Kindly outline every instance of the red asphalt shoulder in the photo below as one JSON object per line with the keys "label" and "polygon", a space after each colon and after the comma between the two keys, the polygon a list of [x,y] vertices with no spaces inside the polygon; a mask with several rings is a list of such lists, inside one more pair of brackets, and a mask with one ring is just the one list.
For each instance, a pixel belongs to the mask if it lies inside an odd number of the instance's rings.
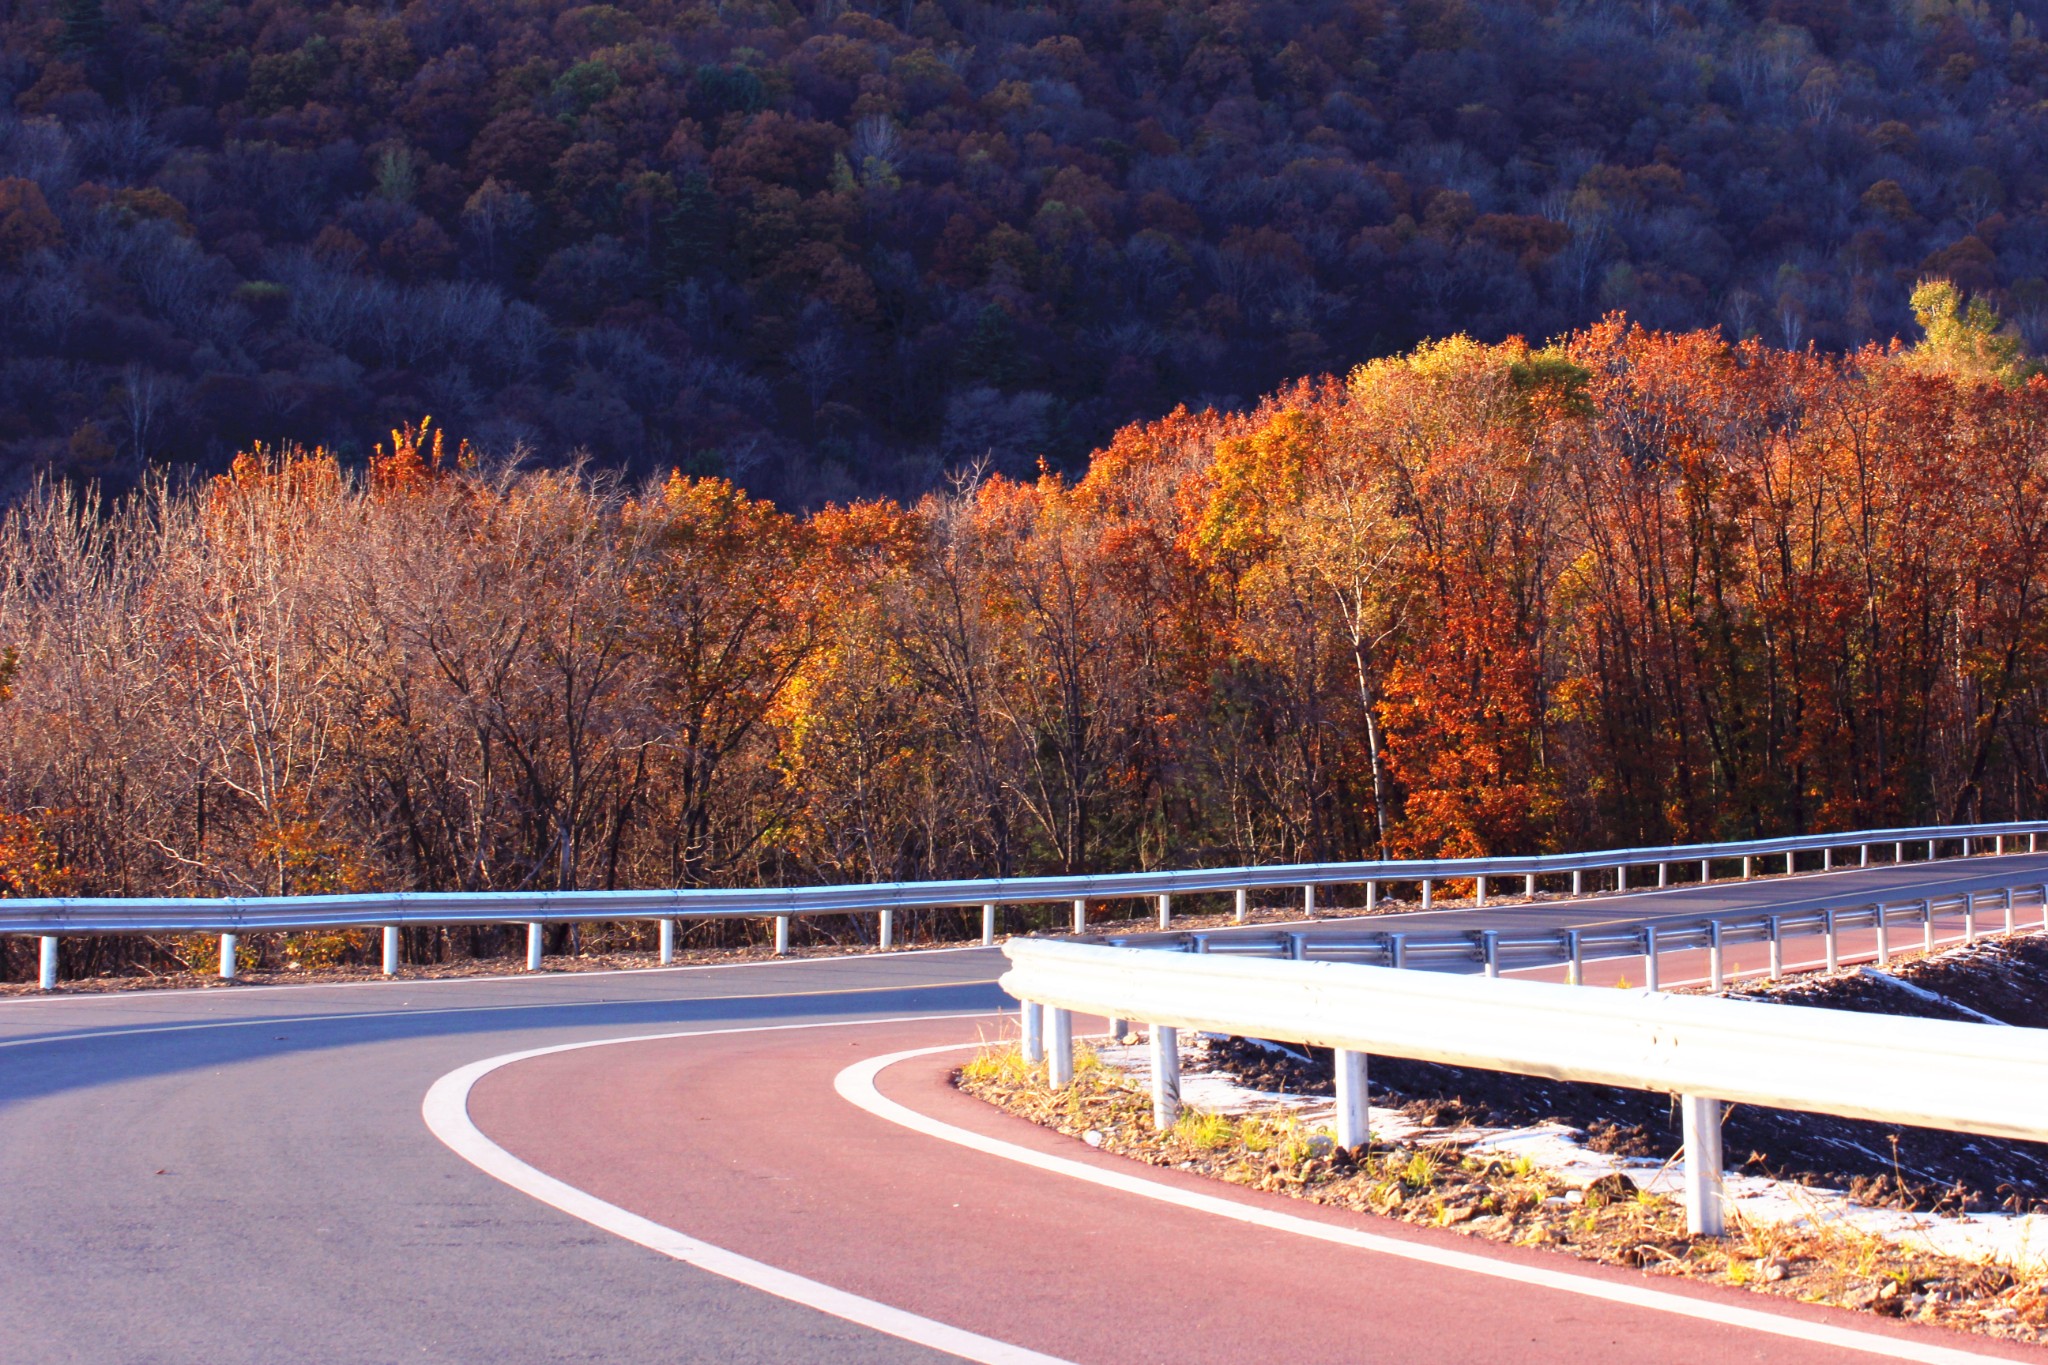
{"label": "red asphalt shoulder", "polygon": [[[1497,1259],[1501,1270],[1480,1275],[1243,1222],[1082,1181],[916,1133],[852,1108],[833,1091],[834,1077],[849,1064],[899,1050],[973,1040],[996,1030],[962,1020],[676,1038],[555,1053],[518,1062],[483,1077],[469,1096],[477,1127],[525,1162],[612,1204],[742,1255],[973,1332],[1080,1362],[1176,1359],[1189,1349],[1296,1360],[1565,1358],[1635,1362],[1648,1350],[1670,1357],[1809,1362],[1872,1358],[1866,1353],[1519,1282],[1512,1267],[1640,1285],[1636,1274],[1224,1185],[1190,1173],[1140,1166],[993,1109],[951,1086],[952,1055],[905,1059],[876,1078],[885,1097],[973,1135],[1187,1190],[1389,1239]],[[1706,1304],[1855,1329],[1897,1342],[2016,1359],[2039,1358],[2031,1348],[1777,1300],[1726,1287],[1658,1282],[1657,1289]]]}

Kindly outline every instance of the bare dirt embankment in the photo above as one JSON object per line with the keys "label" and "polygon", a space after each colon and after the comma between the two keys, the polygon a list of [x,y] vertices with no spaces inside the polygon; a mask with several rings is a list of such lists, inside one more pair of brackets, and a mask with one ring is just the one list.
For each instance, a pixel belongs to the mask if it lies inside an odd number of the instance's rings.
{"label": "bare dirt embankment", "polygon": [[[2048,1340],[2048,1269],[1992,1259],[1944,1255],[1824,1218],[1777,1220],[1736,1216],[1730,1237],[1711,1239],[1688,1236],[1680,1203],[1617,1173],[1585,1184],[1529,1159],[1492,1151],[1474,1135],[1556,1127],[1589,1151],[1647,1167],[1672,1162],[1680,1147],[1678,1114],[1668,1096],[1381,1057],[1371,1059],[1375,1142],[1354,1151],[1337,1148],[1289,1107],[1333,1091],[1329,1053],[1237,1038],[1204,1038],[1186,1053],[1189,1070],[1217,1073],[1273,1103],[1230,1114],[1190,1110],[1166,1133],[1152,1128],[1149,1101],[1125,1074],[1089,1055],[1070,1091],[1054,1091],[1012,1051],[985,1054],[961,1070],[963,1090],[1119,1155],[1370,1214],[1460,1230],[1489,1240],[1555,1247],[1574,1256],[2029,1341]],[[1993,1219],[2048,1212],[2048,1146],[1730,1105],[1723,1133],[1732,1176],[1769,1177],[1795,1198],[1873,1206],[1928,1223],[1970,1213]],[[2015,936],[1871,969],[1748,985],[1729,994],[1805,1006],[2048,1027],[2048,940]]]}

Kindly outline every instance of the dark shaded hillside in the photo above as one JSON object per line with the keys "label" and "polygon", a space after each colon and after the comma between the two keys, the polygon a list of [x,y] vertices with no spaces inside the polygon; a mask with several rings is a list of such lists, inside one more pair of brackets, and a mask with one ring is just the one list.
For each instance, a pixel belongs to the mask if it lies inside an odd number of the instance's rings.
{"label": "dark shaded hillside", "polygon": [[0,29],[0,453],[7,487],[44,465],[122,482],[147,458],[216,466],[249,441],[294,438],[359,453],[391,425],[427,411],[499,452],[524,442],[552,461],[581,445],[606,464],[726,474],[791,502],[928,488],[945,468],[989,453],[1000,470],[1079,461],[1120,423],[1189,402],[1247,400],[1292,375],[1335,369],[1443,332],[1552,334],[1615,307],[1656,328],[1719,326],[1781,345],[1849,346],[1909,329],[1906,295],[1921,272],[1992,293],[2037,345],[2048,322],[2041,6],[1779,0],[1769,4],[1266,3],[843,4],[417,0],[406,7],[293,0],[25,0]]}

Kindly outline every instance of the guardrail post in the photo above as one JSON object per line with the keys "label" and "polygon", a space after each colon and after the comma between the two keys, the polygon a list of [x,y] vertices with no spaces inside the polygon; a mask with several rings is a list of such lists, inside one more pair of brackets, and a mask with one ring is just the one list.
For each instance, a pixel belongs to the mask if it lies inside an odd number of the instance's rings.
{"label": "guardrail post", "polygon": [[1475,877],[1475,888],[1476,892],[1475,903],[1481,906],[1487,904],[1488,879],[1487,875],[1482,874]]}
{"label": "guardrail post", "polygon": [[1895,842],[1894,857],[1895,864],[1899,864],[1905,861],[1903,840]]}
{"label": "guardrail post", "polygon": [[1498,931],[1486,930],[1480,932],[1480,944],[1484,965],[1485,976],[1490,977],[1499,977]]}
{"label": "guardrail post", "polygon": [[1833,866],[1833,850],[1832,846],[1827,846],[1822,849],[1823,855],[1823,871],[1831,871]]}
{"label": "guardrail post", "polygon": [[1537,893],[1537,875],[1533,873],[1525,874],[1524,883],[1524,896],[1532,899]]}
{"label": "guardrail post", "polygon": [[1836,912],[1832,909],[1825,909],[1823,913],[1824,925],[1825,969],[1831,973],[1839,970],[1839,960]]}
{"label": "guardrail post", "polygon": [[791,926],[791,916],[784,915],[774,917],[774,954],[779,957],[788,955],[790,948]]}
{"label": "guardrail post", "polygon": [[1742,859],[1742,879],[1747,880],[1753,878],[1753,855],[1744,855]]}
{"label": "guardrail post", "polygon": [[1303,905],[1304,911],[1304,918],[1313,920],[1316,916],[1316,887],[1311,884],[1304,887]]}
{"label": "guardrail post", "polygon": [[1888,924],[1885,905],[1879,902],[1874,908],[1874,920],[1876,963],[1881,966],[1888,964],[1889,958]]}
{"label": "guardrail post", "polygon": [[2004,919],[2004,932],[2011,935],[2015,930],[2015,914],[2012,889],[2009,887],[2004,889],[2002,895]]}
{"label": "guardrail post", "polygon": [[394,976],[398,971],[400,955],[400,936],[398,927],[394,925],[385,925],[382,934],[382,974],[386,976]]}
{"label": "guardrail post", "polygon": [[1936,942],[1931,900],[1923,899],[1917,904],[1923,931],[1923,951],[1930,954],[1935,951]]}
{"label": "guardrail post", "polygon": [[1041,1064],[1045,1059],[1044,1028],[1044,1007],[1039,1002],[1023,1001],[1020,1005],[1020,1051],[1025,1061],[1030,1064]]}
{"label": "guardrail post", "polygon": [[1963,836],[1961,840],[1961,856],[1965,858],[1971,856],[1972,850],[1972,839],[1968,836]]}
{"label": "guardrail post", "polygon": [[1711,867],[1711,859],[1703,858],[1700,864],[1700,880],[1702,884],[1712,882]]}
{"label": "guardrail post", "polygon": [[1572,874],[1572,896],[1577,897],[1583,894],[1583,869],[1573,869]]}
{"label": "guardrail post", "polygon": [[1068,1009],[1053,1007],[1048,1009],[1047,1030],[1047,1058],[1049,1083],[1055,1087],[1064,1087],[1072,1083],[1074,1076],[1074,1055],[1072,1039],[1072,1015]]}
{"label": "guardrail post", "polygon": [[1240,888],[1234,892],[1234,906],[1235,922],[1242,924],[1247,922],[1249,913],[1248,898],[1248,889]]}
{"label": "guardrail post", "polygon": [[1655,924],[1644,925],[1644,950],[1645,988],[1652,991],[1660,990],[1657,930]]}
{"label": "guardrail post", "polygon": [[1565,944],[1568,968],[1568,984],[1578,986],[1583,984],[1583,957],[1580,930],[1565,930]]}
{"label": "guardrail post", "polygon": [[542,966],[544,925],[539,922],[527,922],[527,958],[526,969],[530,971],[540,971]]}
{"label": "guardrail post", "polygon": [[1366,884],[1366,910],[1370,912],[1377,909],[1378,905],[1379,882],[1369,880]]}
{"label": "guardrail post", "polygon": [[1661,890],[1669,885],[1669,864],[1661,862],[1658,865],[1658,886]]}
{"label": "guardrail post", "polygon": [[1789,876],[1793,874],[1795,870],[1796,851],[1788,850],[1785,855],[1785,875]]}
{"label": "guardrail post", "polygon": [[879,912],[879,948],[884,951],[890,950],[894,943],[894,930],[895,926],[893,909],[884,909]]}
{"label": "guardrail post", "polygon": [[1722,940],[1722,926],[1719,920],[1710,920],[1707,925],[1708,939],[1710,988],[1717,992],[1723,988],[1724,982]]}
{"label": "guardrail post", "polygon": [[675,957],[676,925],[673,918],[663,917],[659,922],[659,961],[662,966],[672,965]]}
{"label": "guardrail post", "polygon": [[1335,1055],[1337,1146],[1354,1150],[1365,1146],[1369,1140],[1368,1053],[1337,1048]]}
{"label": "guardrail post", "polygon": [[1172,899],[1170,894],[1161,893],[1157,898],[1158,926],[1162,931],[1170,928],[1172,916],[1171,903]]}
{"label": "guardrail post", "polygon": [[1773,981],[1781,979],[1783,972],[1783,944],[1781,918],[1772,914],[1768,919],[1769,979]]}
{"label": "guardrail post", "polygon": [[1928,850],[1927,857],[1927,861],[1936,861],[1936,840],[1931,838],[1926,841]]}
{"label": "guardrail post", "polygon": [[1869,844],[1859,846],[1859,866],[1869,866]]}
{"label": "guardrail post", "polygon": [[1151,1052],[1153,1119],[1156,1130],[1163,1132],[1172,1127],[1177,1119],[1181,1102],[1181,1069],[1176,1028],[1155,1025],[1151,1028]]}
{"label": "guardrail post", "polygon": [[1431,909],[1433,904],[1433,881],[1429,879],[1424,879],[1421,884],[1422,909],[1427,910]]}
{"label": "guardrail post", "polygon": [[1627,874],[1628,870],[1626,865],[1620,865],[1616,867],[1617,890],[1625,892],[1628,888]]}
{"label": "guardrail post", "polygon": [[39,988],[44,991],[50,991],[56,989],[58,970],[58,937],[54,935],[45,935],[40,937],[39,948]]}
{"label": "guardrail post", "polygon": [[1086,900],[1077,898],[1072,902],[1072,933],[1081,934],[1086,932],[1086,924],[1087,904]]}
{"label": "guardrail post", "polygon": [[1965,943],[1973,943],[1976,936],[1974,903],[1975,897],[1975,892],[1964,892],[1963,897],[1963,910],[1965,937]]}
{"label": "guardrail post", "polygon": [[2006,851],[2006,836],[2002,834],[1995,836],[1996,840],[1995,850],[1998,855],[2004,855]]}
{"label": "guardrail post", "polygon": [[1288,933],[1286,937],[1288,946],[1287,957],[1291,960],[1307,960],[1306,948],[1308,935],[1301,933]]}
{"label": "guardrail post", "polygon": [[1112,1018],[1107,1021],[1109,1034],[1113,1042],[1120,1043],[1130,1031],[1130,1021],[1117,1018]]}
{"label": "guardrail post", "polygon": [[1694,1235],[1719,1237],[1725,1232],[1722,1180],[1721,1105],[1717,1099],[1683,1094],[1681,1101],[1685,1197],[1688,1231]]}
{"label": "guardrail post", "polygon": [[1406,968],[1406,935],[1402,933],[1392,933],[1387,936],[1387,949],[1390,968],[1398,969]]}
{"label": "guardrail post", "polygon": [[987,903],[982,906],[982,942],[984,946],[994,945],[996,930],[997,906],[993,903]]}

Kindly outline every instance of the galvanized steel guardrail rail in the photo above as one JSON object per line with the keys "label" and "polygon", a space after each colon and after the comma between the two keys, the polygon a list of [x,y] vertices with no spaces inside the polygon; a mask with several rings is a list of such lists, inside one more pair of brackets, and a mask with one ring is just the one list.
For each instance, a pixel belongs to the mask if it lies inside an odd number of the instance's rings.
{"label": "galvanized steel guardrail rail", "polygon": [[1784,945],[1788,940],[1817,936],[1823,938],[1825,970],[1836,971],[1841,963],[1840,936],[1847,931],[1870,930],[1876,962],[1886,964],[1898,946],[1892,931],[1917,928],[1920,948],[1931,953],[1937,946],[1936,919],[1960,911],[1964,942],[1975,941],[1987,911],[2000,931],[2014,932],[2024,910],[2048,933],[2048,882],[2031,881],[1949,895],[1847,904],[1775,913],[1725,912],[1678,923],[1662,919],[1586,930],[1522,931],[1488,929],[1451,932],[1401,931],[1269,931],[1109,937],[1087,940],[1114,946],[1232,956],[1354,962],[1395,968],[1480,966],[1484,976],[1497,977],[1504,970],[1563,965],[1568,984],[1580,985],[1586,961],[1641,955],[1646,989],[1660,989],[1663,953],[1704,949],[1708,956],[1708,985],[1717,992],[1726,984],[1725,949],[1748,944],[1768,944],[1767,976],[1774,981],[1784,975]]}
{"label": "galvanized steel guardrail rail", "polygon": [[1154,1118],[1163,1127],[1174,1122],[1178,1107],[1180,1029],[1327,1046],[1336,1052],[1337,1142],[1351,1149],[1367,1141],[1367,1059],[1372,1053],[1676,1094],[1681,1099],[1684,1191],[1691,1230],[1717,1236],[1725,1227],[1720,1121],[1722,1103],[1738,1102],[2028,1140],[2048,1140],[2048,1031],[1827,1010],[1648,990],[1591,990],[1544,982],[1400,970],[1354,962],[1282,961],[1019,938],[1003,947],[1012,964],[1000,984],[1023,1005],[1024,1050],[1060,1086],[1073,1080],[1072,1015],[1077,1012],[1151,1024]]}
{"label": "galvanized steel guardrail rail", "polygon": [[1545,880],[1576,894],[1613,887],[1633,889],[1670,884],[1674,867],[1711,881],[1716,865],[1746,877],[1769,872],[1777,859],[1789,875],[1803,857],[1832,868],[1846,851],[1866,865],[1874,847],[1900,861],[1924,848],[1926,857],[2006,849],[2009,841],[2023,840],[2032,852],[2048,822],[2013,822],[1959,826],[1930,826],[1526,857],[1378,861],[994,879],[738,889],[661,889],[576,892],[405,892],[293,897],[153,898],[28,898],[0,901],[0,932],[41,937],[41,984],[54,988],[60,936],[93,933],[219,933],[222,938],[221,972],[234,976],[236,936],[253,931],[382,927],[385,973],[398,969],[400,927],[525,923],[529,970],[541,966],[541,928],[547,923],[652,920],[660,922],[661,961],[672,962],[677,919],[767,918],[776,924],[776,952],[786,952],[792,917],[876,913],[881,946],[892,946],[895,910],[980,906],[984,942],[993,942],[999,906],[1071,903],[1075,933],[1083,933],[1089,901],[1156,898],[1160,927],[1170,928],[1174,896],[1234,892],[1237,920],[1245,921],[1252,891],[1300,888],[1305,915],[1314,916],[1318,888],[1362,885],[1369,910],[1388,886],[1417,887],[1423,909],[1433,906],[1436,887],[1445,881],[1472,881],[1480,904],[1504,881],[1519,880],[1524,894],[1535,895]]}

